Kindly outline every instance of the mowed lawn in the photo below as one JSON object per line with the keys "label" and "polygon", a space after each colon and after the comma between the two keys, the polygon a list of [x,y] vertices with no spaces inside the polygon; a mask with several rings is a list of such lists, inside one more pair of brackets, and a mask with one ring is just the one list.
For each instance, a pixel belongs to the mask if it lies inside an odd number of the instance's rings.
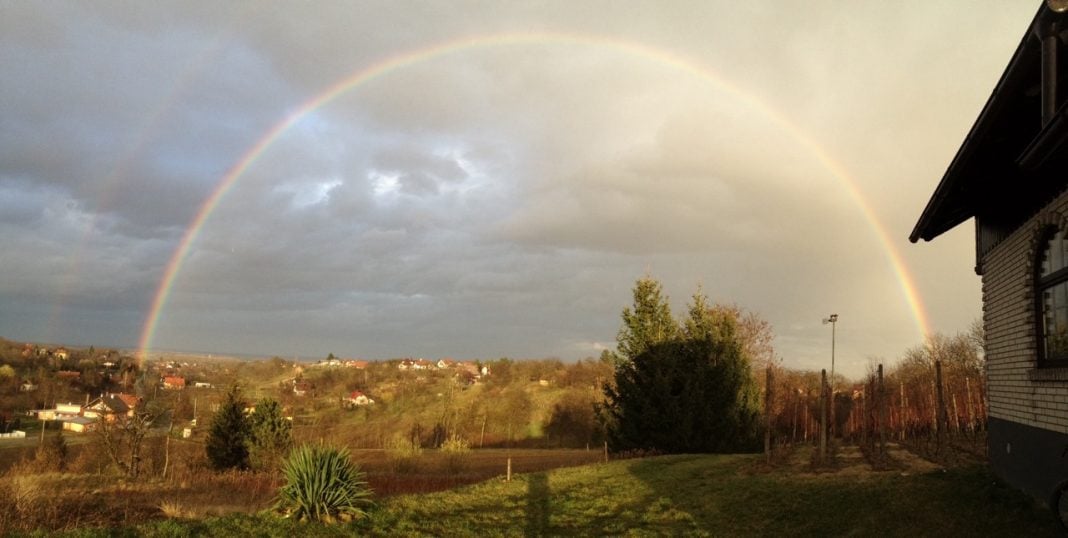
{"label": "mowed lawn", "polygon": [[296,523],[268,515],[239,515],[196,521],[169,520],[117,531],[81,531],[79,535],[118,534],[154,536],[229,535],[291,536],[551,536],[555,535],[712,536],[1061,536],[1060,530],[1052,515],[1027,497],[998,483],[984,466],[923,473],[811,474],[764,468],[758,455],[684,455],[629,460],[515,476],[510,483],[500,479],[444,492],[383,498],[369,520],[333,527]]}

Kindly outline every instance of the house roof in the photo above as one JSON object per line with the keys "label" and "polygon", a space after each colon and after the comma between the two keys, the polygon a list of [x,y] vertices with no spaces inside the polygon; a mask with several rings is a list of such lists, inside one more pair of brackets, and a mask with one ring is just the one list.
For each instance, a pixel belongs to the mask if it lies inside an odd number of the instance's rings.
{"label": "house roof", "polygon": [[89,405],[90,408],[98,410],[105,410],[115,413],[128,413],[132,407],[126,403],[125,399],[121,397],[123,395],[111,394],[107,394],[96,400]]}
{"label": "house roof", "polygon": [[[909,237],[910,241],[931,240],[973,217],[988,217],[995,220],[1029,215],[1063,190],[1068,180],[1062,172],[1068,163],[1068,106],[1063,102],[1051,120],[1043,124],[1041,109],[1041,42],[1038,36],[1055,22],[1062,28],[1068,26],[1068,14],[1055,14],[1043,4],[1028,28],[992,93],[963,142],[922,213]],[[1062,43],[1060,54],[1068,54]]]}

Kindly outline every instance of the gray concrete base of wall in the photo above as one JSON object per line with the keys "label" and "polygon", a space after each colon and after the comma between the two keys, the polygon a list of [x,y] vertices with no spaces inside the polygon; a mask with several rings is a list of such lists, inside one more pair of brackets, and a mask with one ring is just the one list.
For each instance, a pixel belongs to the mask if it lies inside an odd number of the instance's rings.
{"label": "gray concrete base of wall", "polygon": [[1009,484],[1035,497],[1048,505],[1052,503],[1058,487],[1068,482],[1068,434],[1061,433],[991,417],[988,421],[988,452],[991,465],[995,473]]}

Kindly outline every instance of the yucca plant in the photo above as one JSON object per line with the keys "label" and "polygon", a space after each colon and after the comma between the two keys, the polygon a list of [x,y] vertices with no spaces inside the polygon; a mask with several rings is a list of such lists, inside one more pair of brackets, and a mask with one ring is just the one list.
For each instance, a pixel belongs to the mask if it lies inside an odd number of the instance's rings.
{"label": "yucca plant", "polygon": [[365,509],[372,505],[371,497],[372,493],[359,468],[351,462],[348,451],[344,449],[325,446],[303,445],[292,451],[281,467],[286,482],[279,491],[279,497],[275,507],[294,519],[325,522],[344,521],[361,518],[367,515]]}

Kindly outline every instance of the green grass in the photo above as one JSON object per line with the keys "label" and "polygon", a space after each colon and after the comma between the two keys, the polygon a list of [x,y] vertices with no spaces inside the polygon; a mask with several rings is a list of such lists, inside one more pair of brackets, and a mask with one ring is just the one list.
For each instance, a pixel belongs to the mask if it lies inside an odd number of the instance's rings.
{"label": "green grass", "polygon": [[[792,536],[1057,536],[1061,533],[1051,514],[1024,496],[998,483],[984,466],[906,476],[896,473],[845,476],[829,474],[813,475],[763,470],[758,456],[683,455],[624,461],[517,476],[511,483],[498,480],[439,493],[384,498],[368,520],[332,527],[281,520],[272,515],[234,516],[188,522],[171,520],[117,532],[134,536],[252,535],[264,536],[337,536],[359,534],[378,536],[515,536],[530,535],[725,536],[781,535]],[[114,535],[116,530],[76,532],[83,536]]]}

